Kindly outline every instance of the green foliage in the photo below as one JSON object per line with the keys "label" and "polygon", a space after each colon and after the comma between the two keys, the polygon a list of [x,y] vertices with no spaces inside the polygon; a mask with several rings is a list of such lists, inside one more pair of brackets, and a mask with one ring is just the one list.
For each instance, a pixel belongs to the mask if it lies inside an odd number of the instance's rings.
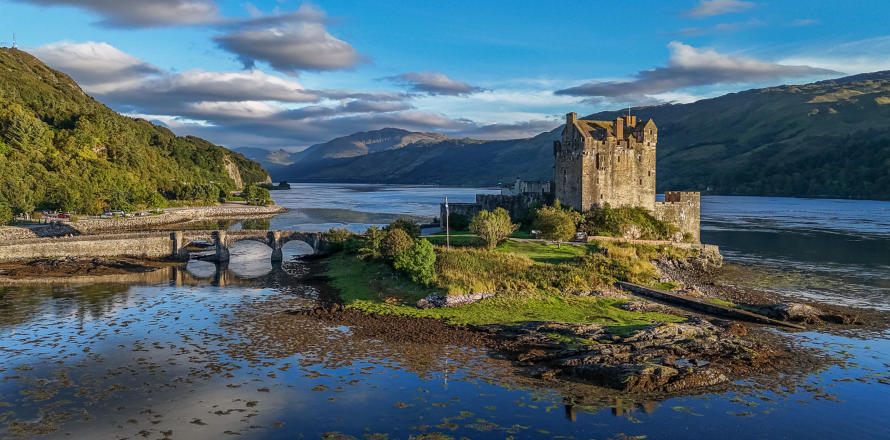
{"label": "green foliage", "polygon": [[359,259],[368,260],[372,260],[381,258],[381,243],[386,234],[386,232],[375,226],[370,226],[362,236],[356,254]]}
{"label": "green foliage", "polygon": [[439,246],[446,246],[446,241],[450,241],[451,246],[456,246],[461,247],[466,246],[475,247],[482,246],[485,244],[479,236],[467,230],[452,230],[448,232],[448,237],[446,237],[446,231],[443,230],[439,232],[425,236],[425,238],[433,244]]}
{"label": "green foliage", "polygon": [[[510,325],[528,321],[548,321],[574,323],[597,323],[611,325],[610,330],[616,331],[657,322],[680,322],[682,318],[668,314],[629,312],[619,307],[624,301],[614,299],[539,292],[520,293],[504,293],[468,305],[444,308],[421,309],[414,307],[413,303],[429,294],[431,290],[395,276],[392,268],[380,262],[363,262],[345,254],[338,254],[326,260],[326,275],[331,278],[331,284],[340,291],[340,296],[346,306],[371,313],[443,319],[452,324],[463,325],[476,325],[495,324]],[[408,305],[390,304],[383,300],[393,298]]]}
{"label": "green foliage", "polygon": [[395,261],[398,256],[404,254],[413,244],[414,240],[401,228],[390,228],[386,233],[380,244],[380,252],[383,258],[389,261]]}
{"label": "green foliage", "polygon": [[470,220],[467,216],[460,214],[449,214],[449,230],[460,231],[469,230]]}
{"label": "green foliage", "polygon": [[386,229],[388,230],[397,229],[401,229],[408,234],[408,236],[414,239],[420,237],[421,233],[421,229],[420,225],[410,219],[404,217],[400,217],[395,221],[390,224]]}
{"label": "green foliage", "polygon": [[669,239],[678,229],[673,224],[656,219],[646,209],[638,207],[625,207],[613,208],[606,204],[602,207],[593,209],[585,213],[579,229],[591,236],[602,236],[621,237],[633,227],[640,233],[639,238],[656,240],[661,239]]}
{"label": "green foliage", "polygon": [[96,214],[108,209],[138,209],[166,206],[168,199],[177,199],[200,204],[215,203],[221,191],[235,190],[235,184],[225,168],[225,161],[233,163],[239,171],[242,181],[247,184],[265,181],[267,174],[259,165],[238,154],[195,137],[177,137],[170,130],[143,120],[128,118],[118,114],[84,94],[74,81],[62,73],[50,69],[25,52],[12,49],[0,49],[0,185],[0,192],[14,212],[27,213],[39,208]]}
{"label": "green foliage", "polygon": [[345,244],[348,240],[354,236],[352,232],[345,228],[330,228],[327,234],[327,239],[329,243],[335,245],[337,249],[336,250],[342,249]]}
{"label": "green foliage", "polygon": [[269,190],[257,185],[248,185],[243,192],[243,196],[249,205],[265,206],[271,204],[271,196]]}
{"label": "green foliage", "polygon": [[4,201],[0,201],[0,226],[8,224],[13,218],[13,213],[11,208],[8,203]]}
{"label": "green foliage", "polygon": [[406,272],[414,282],[424,285],[428,285],[436,278],[435,268],[436,254],[432,245],[426,239],[415,239],[413,243],[409,248],[395,256],[393,263],[393,268]]}
{"label": "green foliage", "polygon": [[489,249],[493,248],[506,238],[519,227],[512,223],[508,212],[504,209],[499,207],[492,211],[482,210],[474,217],[470,223],[470,230],[478,235],[486,244]]}
{"label": "green foliage", "polygon": [[570,208],[563,208],[558,200],[551,206],[543,206],[536,211],[536,218],[534,222],[534,227],[541,231],[541,236],[545,239],[561,242],[571,239],[575,234],[577,230],[577,225],[581,220],[580,214]]}

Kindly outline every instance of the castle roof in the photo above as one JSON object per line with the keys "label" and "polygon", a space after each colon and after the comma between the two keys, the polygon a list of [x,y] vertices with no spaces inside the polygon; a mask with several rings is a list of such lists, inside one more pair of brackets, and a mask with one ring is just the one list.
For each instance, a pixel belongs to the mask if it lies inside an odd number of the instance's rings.
{"label": "castle roof", "polygon": [[580,119],[576,121],[576,125],[585,136],[596,137],[604,137],[612,130],[613,122],[611,121],[585,120]]}

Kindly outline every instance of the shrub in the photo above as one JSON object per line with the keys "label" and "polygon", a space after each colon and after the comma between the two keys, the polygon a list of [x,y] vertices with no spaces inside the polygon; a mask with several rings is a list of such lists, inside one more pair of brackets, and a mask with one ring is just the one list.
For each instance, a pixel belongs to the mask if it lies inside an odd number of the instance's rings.
{"label": "shrub", "polygon": [[436,255],[433,246],[426,239],[416,239],[413,243],[407,250],[396,256],[392,266],[397,269],[406,272],[414,282],[425,285],[429,285],[435,278],[435,267]]}
{"label": "shrub", "polygon": [[377,259],[381,257],[380,247],[382,240],[385,235],[385,232],[376,226],[370,226],[362,236],[362,240],[361,247],[357,249],[356,253],[359,259]]}
{"label": "shrub", "polygon": [[449,227],[451,230],[455,230],[459,231],[468,230],[470,224],[470,220],[467,216],[460,214],[449,214]]}
{"label": "shrub", "polygon": [[13,213],[11,208],[8,204],[4,202],[0,202],[0,225],[4,225],[10,222],[13,218]]}
{"label": "shrub", "polygon": [[380,247],[380,252],[382,257],[390,261],[394,261],[397,257],[409,249],[413,244],[412,238],[402,228],[394,228],[389,230],[388,230],[381,242]]}
{"label": "shrub", "polygon": [[549,240],[557,241],[561,246],[561,242],[572,238],[575,234],[577,230],[577,225],[581,220],[580,214],[570,208],[565,210],[557,200],[553,206],[544,206],[537,210],[535,224],[535,228],[541,231],[542,238]]}
{"label": "shrub", "polygon": [[504,209],[499,207],[492,211],[482,210],[474,217],[469,226],[471,231],[479,235],[489,249],[493,249],[498,244],[505,239],[519,227],[512,223],[508,212]]}
{"label": "shrub", "polygon": [[395,229],[400,229],[407,233],[409,237],[413,238],[417,238],[421,236],[421,227],[415,222],[409,219],[404,217],[400,217],[395,221],[390,224],[386,229],[387,231]]}
{"label": "shrub", "polygon": [[629,238],[658,239],[668,239],[677,229],[673,224],[658,220],[642,207],[626,207],[612,208],[606,203],[603,207],[586,212],[580,226],[581,230],[591,236],[609,236],[618,237],[625,236],[631,228],[636,228],[639,236]]}
{"label": "shrub", "polygon": [[243,194],[249,205],[265,206],[272,203],[269,190],[256,185],[248,185],[245,189]]}
{"label": "shrub", "polygon": [[327,234],[327,239],[329,246],[329,250],[333,252],[337,252],[345,249],[346,243],[353,235],[348,229],[343,228],[330,228]]}

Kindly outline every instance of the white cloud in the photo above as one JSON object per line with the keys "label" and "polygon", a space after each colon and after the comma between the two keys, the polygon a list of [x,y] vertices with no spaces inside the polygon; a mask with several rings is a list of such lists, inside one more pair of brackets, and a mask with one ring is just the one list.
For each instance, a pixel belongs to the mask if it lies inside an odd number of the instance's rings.
{"label": "white cloud", "polygon": [[220,21],[218,6],[215,0],[64,0],[17,0],[24,2],[47,6],[71,6],[86,9],[100,15],[103,19],[98,23],[112,27],[155,27],[179,25],[191,25],[212,23]]}
{"label": "white cloud", "polygon": [[768,62],[746,57],[721,54],[711,49],[699,49],[676,41],[669,44],[671,55],[666,66],[638,72],[632,80],[620,81],[592,81],[580,86],[560,90],[554,93],[561,95],[630,99],[635,100],[649,96],[689,87],[722,84],[740,84],[785,78],[837,74],[837,71],[805,65],[791,65]]}
{"label": "white cloud", "polygon": [[133,56],[123,52],[107,43],[90,41],[83,43],[60,42],[38,47],[27,48],[28,52],[32,54],[48,65],[73,77],[82,87],[91,91],[100,91],[116,88],[149,75],[160,74],[162,70]]}
{"label": "white cloud", "polygon": [[755,6],[754,2],[737,0],[701,0],[697,6],[683,12],[689,16],[699,18],[719,15],[743,11],[751,8]]}
{"label": "white cloud", "polygon": [[325,26],[326,18],[324,12],[310,5],[302,5],[298,11],[280,16],[259,17],[232,23],[230,31],[213,38],[222,49],[235,53],[246,67],[252,67],[258,61],[266,62],[278,71],[293,75],[303,70],[332,70],[348,68],[368,59],[360,54],[350,44],[335,37],[328,32]]}
{"label": "white cloud", "polygon": [[483,91],[483,88],[472,86],[465,82],[454,80],[442,73],[438,72],[411,72],[385,78],[386,79],[409,87],[410,90],[431,95],[447,95],[462,96]]}

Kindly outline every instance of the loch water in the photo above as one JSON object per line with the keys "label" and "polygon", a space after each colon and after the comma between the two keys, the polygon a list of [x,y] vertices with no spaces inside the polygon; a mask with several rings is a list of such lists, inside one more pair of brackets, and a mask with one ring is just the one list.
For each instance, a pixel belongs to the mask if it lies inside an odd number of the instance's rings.
{"label": "loch water", "polygon": [[[390,343],[346,327],[279,313],[284,304],[314,304],[318,292],[297,280],[303,267],[294,263],[272,268],[266,247],[248,243],[234,247],[232,263],[225,270],[201,261],[115,282],[0,287],[0,438],[256,438],[267,439],[318,438],[398,439],[440,433],[454,438],[703,439],[881,439],[890,438],[890,333],[797,333],[793,337],[799,345],[818,348],[833,358],[831,365],[816,372],[767,380],[742,381],[732,388],[666,399],[640,400],[581,387],[541,388],[534,381],[514,374],[510,364],[479,349]],[[741,273],[766,274],[755,286],[802,297],[882,309],[890,309],[890,202],[742,197],[703,197],[702,240],[720,245],[727,262]],[[402,215],[429,219],[438,214],[438,203],[447,195],[452,202],[472,201],[475,189],[374,185],[292,185],[292,190],[272,192],[277,203],[292,209],[266,222],[230,222],[222,226],[325,230],[333,226],[359,231],[372,224],[385,224]],[[291,256],[306,251],[294,242],[284,250]]]}

